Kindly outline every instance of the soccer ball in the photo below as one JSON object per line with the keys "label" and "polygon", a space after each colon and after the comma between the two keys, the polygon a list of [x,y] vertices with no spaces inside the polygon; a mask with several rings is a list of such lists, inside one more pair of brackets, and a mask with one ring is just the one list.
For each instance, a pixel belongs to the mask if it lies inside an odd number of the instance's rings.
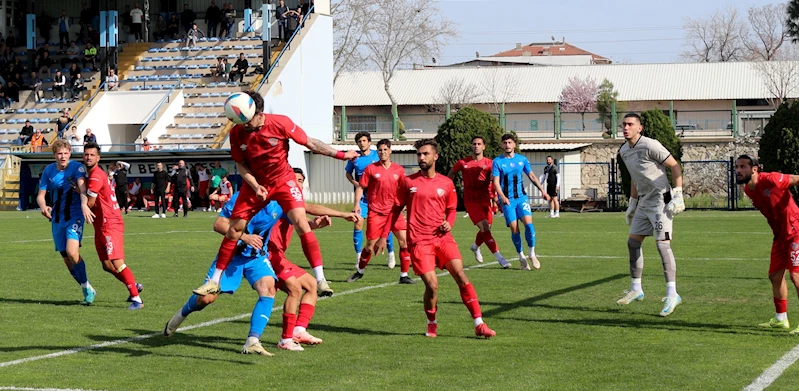
{"label": "soccer ball", "polygon": [[227,117],[233,122],[237,124],[243,124],[249,122],[255,114],[255,104],[253,99],[246,93],[233,93],[226,101],[224,105],[224,111]]}

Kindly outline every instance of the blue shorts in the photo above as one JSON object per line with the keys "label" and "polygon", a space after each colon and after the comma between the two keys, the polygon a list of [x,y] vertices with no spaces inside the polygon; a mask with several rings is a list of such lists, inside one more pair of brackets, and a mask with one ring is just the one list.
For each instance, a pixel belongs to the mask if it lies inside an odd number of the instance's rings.
{"label": "blue shorts", "polygon": [[363,219],[367,219],[368,215],[368,202],[366,201],[363,198],[360,200],[361,216]]}
{"label": "blue shorts", "polygon": [[[259,280],[264,277],[271,277],[276,280],[276,276],[266,256],[251,257],[247,257],[237,254],[229,264],[223,273],[220,282],[220,290],[224,293],[233,294],[239,287],[243,276],[247,280],[251,287]],[[209,268],[206,278],[206,281],[210,280],[216,268],[216,258]]]}
{"label": "blue shorts", "polygon": [[52,235],[55,246],[55,251],[60,252],[65,252],[66,250],[67,240],[75,240],[80,243],[82,239],[84,224],[84,220],[82,216],[71,219],[70,221],[52,224]]}
{"label": "blue shorts", "polygon": [[527,198],[521,198],[517,199],[510,199],[510,205],[502,205],[502,211],[505,218],[506,226],[508,226],[513,222],[526,216],[532,216],[532,212]]}

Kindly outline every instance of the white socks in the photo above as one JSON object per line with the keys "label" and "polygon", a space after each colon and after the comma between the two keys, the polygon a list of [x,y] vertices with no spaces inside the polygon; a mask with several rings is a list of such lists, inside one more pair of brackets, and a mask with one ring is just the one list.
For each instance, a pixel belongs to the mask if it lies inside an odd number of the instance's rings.
{"label": "white socks", "polygon": [[142,303],[142,299],[141,301],[140,296],[137,295],[137,296],[131,298],[131,301],[135,302]]}
{"label": "white socks", "polygon": [[406,272],[401,272],[400,275],[400,277],[408,277],[408,273]]}
{"label": "white socks", "polygon": [[530,258],[534,258],[535,256],[535,248],[534,246],[530,248],[529,254]]}
{"label": "white socks", "polygon": [[217,283],[220,281],[223,270],[216,267],[213,275],[211,279],[211,281],[213,281]]}
{"label": "white socks", "polygon": [[478,317],[474,319],[474,323],[475,327],[479,326],[479,325],[484,323],[482,319],[482,317]]}
{"label": "white socks", "polygon": [[785,321],[788,319],[787,316],[787,312],[783,312],[785,313],[776,313],[775,318],[779,321]]}
{"label": "white socks", "polygon": [[642,282],[641,284],[642,279],[640,278],[633,278],[632,280],[631,289],[629,290],[634,291],[642,291]]}
{"label": "white socks", "polygon": [[294,335],[299,334],[306,331],[306,328],[298,326],[295,326],[293,333]]}
{"label": "white socks", "polygon": [[357,271],[358,273],[363,274],[364,274],[365,269],[358,268]]}
{"label": "white socks", "polygon": [[320,281],[325,280],[323,266],[318,266],[313,268],[313,272],[316,277],[317,281]]}
{"label": "white socks", "polygon": [[672,297],[673,297],[677,296],[676,283],[677,282],[667,282],[667,296]]}

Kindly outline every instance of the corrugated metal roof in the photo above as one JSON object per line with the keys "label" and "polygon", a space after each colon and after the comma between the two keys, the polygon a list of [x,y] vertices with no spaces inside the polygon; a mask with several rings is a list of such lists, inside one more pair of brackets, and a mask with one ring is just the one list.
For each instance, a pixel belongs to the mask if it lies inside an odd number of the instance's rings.
{"label": "corrugated metal roof", "polygon": [[[473,68],[447,67],[397,71],[391,83],[391,90],[400,105],[426,105],[443,103],[439,97],[441,88],[451,81],[464,80],[473,84],[480,95],[473,103],[493,103],[484,85],[503,85],[509,80],[515,85],[505,103],[555,103],[570,77],[590,77],[600,84],[604,78],[610,80],[619,92],[619,101],[708,100],[763,99],[771,97],[761,76],[751,62],[728,62],[720,63],[630,64],[542,67],[479,67]],[[387,106],[391,103],[384,90],[381,73],[372,71],[345,73],[340,76],[334,87],[334,106]],[[795,90],[788,94],[789,99],[799,97],[799,91]]]}
{"label": "corrugated metal roof", "polygon": [[[519,148],[523,151],[565,151],[574,150],[591,145],[590,143],[520,143]],[[392,145],[392,152],[404,152],[413,151],[416,149],[410,144],[396,144]],[[352,150],[356,148],[355,143],[349,144],[332,144],[331,146],[336,149],[341,151]]]}

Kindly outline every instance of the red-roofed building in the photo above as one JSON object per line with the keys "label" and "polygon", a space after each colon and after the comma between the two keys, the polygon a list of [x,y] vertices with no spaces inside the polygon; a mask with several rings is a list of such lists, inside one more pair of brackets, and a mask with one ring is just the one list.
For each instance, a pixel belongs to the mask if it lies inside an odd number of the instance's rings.
{"label": "red-roofed building", "polygon": [[551,65],[578,65],[611,64],[611,60],[567,43],[564,38],[561,42],[533,43],[527,45],[517,44],[516,48],[485,57],[479,57],[478,59],[484,61],[496,61],[509,63],[528,64]]}

